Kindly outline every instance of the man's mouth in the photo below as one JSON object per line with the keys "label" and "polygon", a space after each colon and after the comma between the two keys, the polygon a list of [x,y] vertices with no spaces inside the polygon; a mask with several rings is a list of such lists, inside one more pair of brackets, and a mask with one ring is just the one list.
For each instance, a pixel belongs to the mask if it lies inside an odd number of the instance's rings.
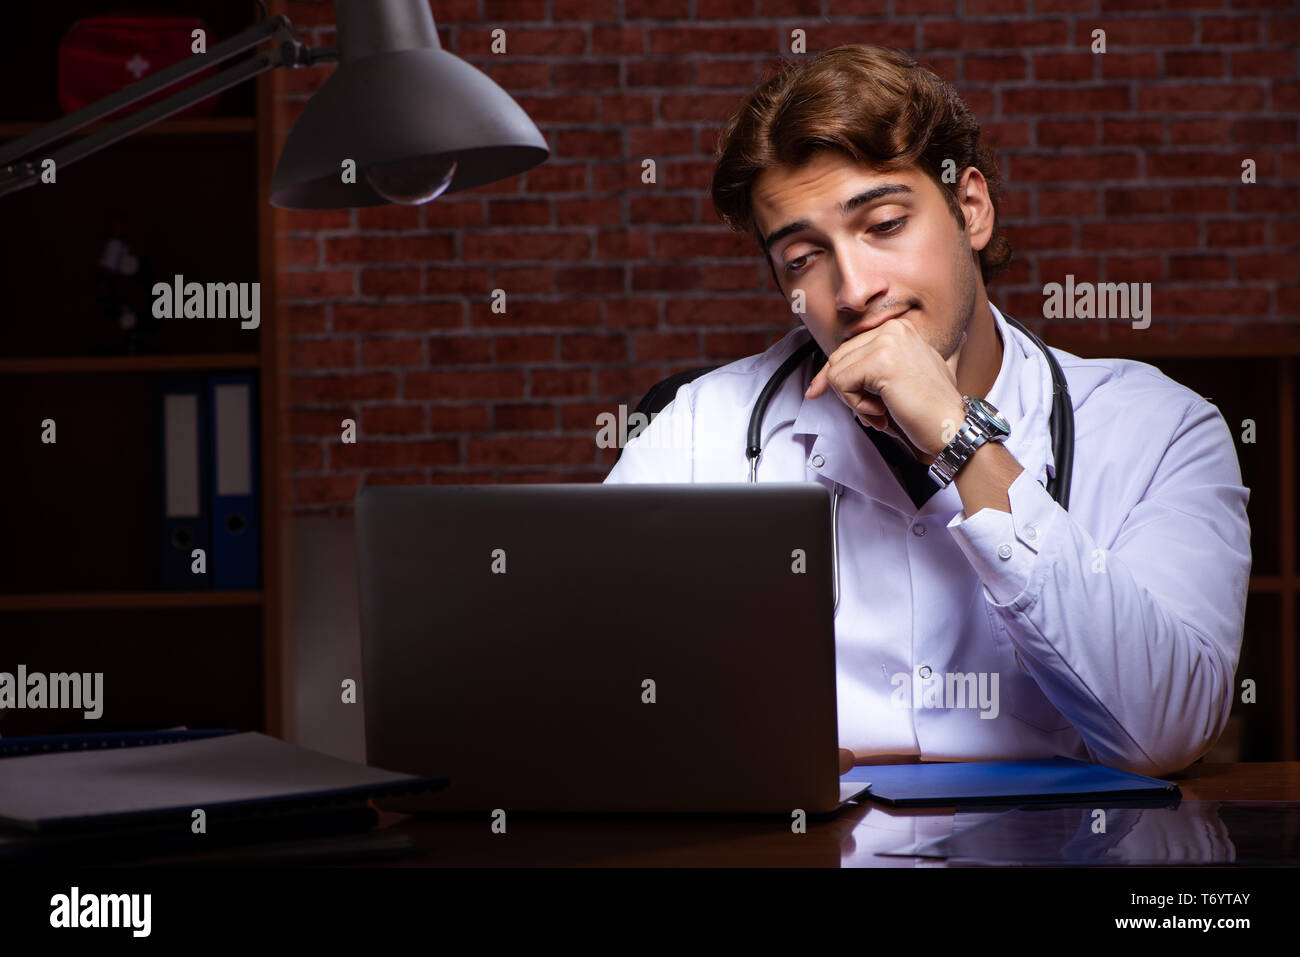
{"label": "man's mouth", "polygon": [[911,311],[911,306],[901,311],[885,317],[867,320],[854,327],[845,334],[843,341],[847,341],[865,332],[884,324],[886,322],[899,317]]}

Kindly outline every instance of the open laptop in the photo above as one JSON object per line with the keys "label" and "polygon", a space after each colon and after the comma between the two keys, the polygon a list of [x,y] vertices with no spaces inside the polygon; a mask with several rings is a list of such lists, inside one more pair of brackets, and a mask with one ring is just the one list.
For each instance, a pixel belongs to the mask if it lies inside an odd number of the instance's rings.
{"label": "open laptop", "polygon": [[597,813],[829,814],[868,786],[841,782],[838,773],[830,513],[828,491],[816,483],[672,485],[520,485],[365,488],[356,503],[367,759],[370,765],[416,774],[448,774],[450,786],[421,800],[420,810]]}

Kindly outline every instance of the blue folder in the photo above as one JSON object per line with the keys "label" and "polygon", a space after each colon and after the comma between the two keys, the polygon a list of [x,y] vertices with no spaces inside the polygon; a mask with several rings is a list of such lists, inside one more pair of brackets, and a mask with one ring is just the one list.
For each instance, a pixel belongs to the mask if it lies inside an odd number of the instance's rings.
{"label": "blue folder", "polygon": [[209,439],[211,544],[210,567],[213,589],[257,589],[260,581],[260,536],[257,430],[257,392],[255,375],[251,373],[225,373],[208,376],[207,410],[211,417],[208,432]]}
{"label": "blue folder", "polygon": [[840,777],[842,782],[871,782],[864,796],[892,806],[948,806],[978,804],[1020,804],[1063,801],[1076,799],[1129,798],[1178,799],[1182,794],[1174,783],[1060,756],[1047,759],[859,766]]}

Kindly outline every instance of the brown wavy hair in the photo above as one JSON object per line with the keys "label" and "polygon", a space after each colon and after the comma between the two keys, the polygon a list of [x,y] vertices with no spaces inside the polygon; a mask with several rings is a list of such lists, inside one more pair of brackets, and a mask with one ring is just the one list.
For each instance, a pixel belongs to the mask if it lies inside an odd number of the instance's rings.
{"label": "brown wavy hair", "polygon": [[838,151],[859,163],[886,173],[916,166],[937,184],[961,230],[967,227],[957,197],[957,183],[944,183],[940,177],[943,161],[953,159],[958,175],[972,165],[984,175],[995,216],[991,239],[978,254],[982,276],[986,285],[1009,265],[1012,249],[996,221],[1001,179],[993,149],[979,143],[980,125],[953,87],[903,52],[878,45],[844,45],[825,51],[808,62],[790,64],[755,89],[723,129],[715,152],[716,164],[711,187],[712,202],[721,220],[732,230],[752,233],[762,250],[763,239],[752,217],[751,188],[764,171],[778,167],[798,168],[822,150]]}

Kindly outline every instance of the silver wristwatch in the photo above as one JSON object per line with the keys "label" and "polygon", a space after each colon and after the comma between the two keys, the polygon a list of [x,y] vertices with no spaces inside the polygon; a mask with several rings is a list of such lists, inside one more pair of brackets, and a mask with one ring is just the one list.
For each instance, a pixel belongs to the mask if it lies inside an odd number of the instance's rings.
{"label": "silver wristwatch", "polygon": [[945,488],[979,447],[987,441],[1004,442],[1010,433],[1009,424],[993,405],[983,399],[963,396],[963,403],[967,411],[967,415],[960,429],[951,441],[938,455],[930,466],[929,473],[941,489]]}

